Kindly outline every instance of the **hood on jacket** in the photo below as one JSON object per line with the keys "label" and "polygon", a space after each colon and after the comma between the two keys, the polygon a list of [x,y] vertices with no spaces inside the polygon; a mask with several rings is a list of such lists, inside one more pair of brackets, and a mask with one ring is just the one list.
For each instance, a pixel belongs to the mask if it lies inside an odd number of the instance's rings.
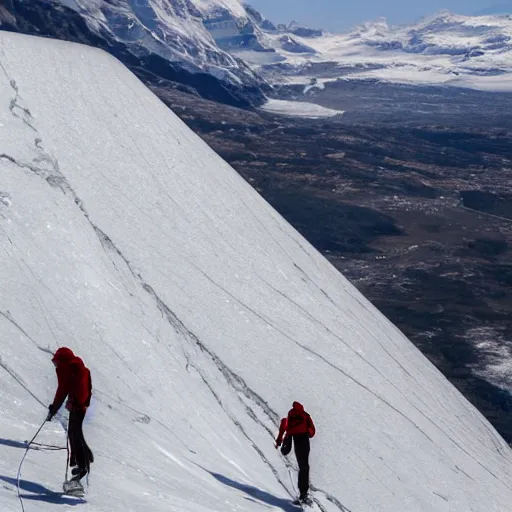
{"label": "hood on jacket", "polygon": [[72,350],[66,347],[60,347],[55,353],[52,359],[52,361],[63,362],[69,362],[76,357]]}
{"label": "hood on jacket", "polygon": [[294,410],[301,412],[304,412],[304,408],[302,404],[296,401],[294,401],[292,405]]}

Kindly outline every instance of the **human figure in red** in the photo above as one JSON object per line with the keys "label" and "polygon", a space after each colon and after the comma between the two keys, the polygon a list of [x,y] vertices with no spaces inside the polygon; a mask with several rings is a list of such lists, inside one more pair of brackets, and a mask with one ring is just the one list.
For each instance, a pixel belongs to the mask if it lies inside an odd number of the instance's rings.
{"label": "human figure in red", "polygon": [[277,449],[281,445],[281,452],[285,455],[290,453],[293,443],[296,457],[299,468],[298,479],[299,497],[297,502],[308,502],[309,480],[309,462],[310,440],[315,434],[316,430],[311,416],[305,411],[303,405],[298,402],[294,401],[292,409],[289,412],[287,418],[282,419],[280,425],[279,433],[275,445]]}
{"label": "human figure in red", "polygon": [[92,389],[90,370],[84,365],[82,359],[78,357],[68,347],[61,347],[55,353],[52,359],[55,367],[58,380],[58,385],[53,402],[49,407],[48,422],[52,419],[58,411],[67,397],[66,408],[69,412],[68,435],[70,447],[70,464],[73,476],[72,481],[79,482],[89,471],[90,465],[93,461],[93,455],[84,438],[82,428],[87,408],[90,404]]}

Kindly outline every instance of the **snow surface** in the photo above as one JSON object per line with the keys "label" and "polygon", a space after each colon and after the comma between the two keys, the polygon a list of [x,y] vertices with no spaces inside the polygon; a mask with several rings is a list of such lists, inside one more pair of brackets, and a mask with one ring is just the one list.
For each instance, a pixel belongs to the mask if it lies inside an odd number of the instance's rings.
{"label": "snow surface", "polygon": [[[312,441],[311,472],[315,509],[327,512],[509,511],[512,498],[512,452],[492,427],[398,331],[236,173],[114,58],[90,47],[0,32],[0,280],[2,287],[0,297],[0,510],[36,512],[73,509],[70,499],[58,494],[64,475],[65,452],[29,451],[22,468],[20,503],[16,489],[16,475],[24,450],[22,441],[31,438],[43,420],[57,382],[49,357],[58,346],[68,345],[84,358],[93,375],[94,397],[85,425],[85,434],[96,456],[83,511],[293,511],[289,497],[296,494],[293,456],[285,460],[272,445],[278,422],[294,400],[301,400],[316,422],[318,433]],[[59,420],[45,426],[38,440],[63,445],[66,437]]]}
{"label": "snow surface", "polygon": [[284,100],[270,99],[260,108],[263,110],[278,114],[286,115],[296,117],[316,118],[331,117],[342,114],[345,112],[327,108],[312,103],[306,102]]}
{"label": "snow surface", "polygon": [[317,90],[324,90],[325,88],[325,83],[321,82],[313,81],[315,82],[308,85],[304,88],[303,93],[305,96],[309,92],[316,89]]}
{"label": "snow surface", "polygon": [[229,11],[232,16],[236,17],[247,18],[247,13],[242,3],[238,0],[191,0],[191,2],[197,6],[197,8],[206,13],[216,11],[220,9],[224,9],[227,11]]}

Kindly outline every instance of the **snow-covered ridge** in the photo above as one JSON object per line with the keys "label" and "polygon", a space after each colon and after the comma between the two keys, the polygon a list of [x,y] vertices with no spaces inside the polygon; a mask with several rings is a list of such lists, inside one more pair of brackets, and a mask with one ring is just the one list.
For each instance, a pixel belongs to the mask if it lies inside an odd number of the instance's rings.
{"label": "snow-covered ridge", "polygon": [[219,49],[203,25],[203,17],[207,17],[213,9],[229,9],[238,15],[243,15],[244,11],[237,1],[219,0],[143,0],[131,1],[117,0],[112,2],[105,0],[58,0],[64,5],[77,11],[97,33],[109,33],[117,40],[132,43],[135,53],[147,51],[155,53],[171,61],[179,61],[192,70],[199,68],[216,75],[224,73],[227,80],[238,81],[249,78],[251,73],[242,62]]}
{"label": "snow-covered ridge", "polygon": [[[302,401],[317,424],[317,436],[312,440],[311,471],[315,509],[325,512],[461,512],[508,512],[512,498],[512,451],[487,421],[458,393],[425,357],[241,178],[123,66],[107,53],[85,46],[0,32],[0,390],[0,510],[19,511],[16,475],[26,439],[30,439],[44,419],[56,384],[50,355],[59,345],[68,345],[85,360],[93,375],[94,398],[84,432],[95,454],[89,493],[80,510],[119,512],[149,510],[156,512],[294,511],[290,499],[296,493],[294,464],[274,449],[273,442],[279,419],[296,399]],[[20,491],[27,512],[55,511],[55,504],[69,505],[58,493],[66,462],[63,452],[29,451],[23,466]],[[66,435],[58,421],[45,425],[39,441],[63,446]]]}
{"label": "snow-covered ridge", "polygon": [[[228,13],[236,19],[247,19],[247,13],[237,0],[36,0],[27,3],[20,0],[9,0],[6,7],[0,9],[0,27],[24,33],[43,34],[55,38],[87,43],[105,49],[121,59],[141,76],[147,76],[155,83],[169,80],[193,87],[206,97],[242,106],[259,105],[263,99],[263,92],[268,86],[244,61],[220,48],[207,29],[208,20],[222,12]],[[211,77],[219,82],[221,90],[216,92]]]}
{"label": "snow-covered ridge", "polygon": [[512,15],[476,16],[461,16],[444,11],[434,16],[426,18],[413,25],[395,27],[389,26],[385,20],[365,23],[346,34],[326,34],[316,38],[294,36],[297,45],[307,45],[311,50],[300,53],[287,51],[280,43],[280,36],[267,35],[274,39],[278,54],[266,59],[261,54],[252,55],[247,52],[240,54],[257,69],[270,73],[275,81],[284,76],[297,76],[335,79],[340,78],[379,78],[414,83],[464,85],[501,90],[512,90]]}

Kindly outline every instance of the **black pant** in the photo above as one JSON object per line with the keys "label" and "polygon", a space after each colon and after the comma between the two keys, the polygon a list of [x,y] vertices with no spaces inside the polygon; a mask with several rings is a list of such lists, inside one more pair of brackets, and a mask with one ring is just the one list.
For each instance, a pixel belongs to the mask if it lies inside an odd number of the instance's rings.
{"label": "black pant", "polygon": [[298,485],[300,496],[304,498],[307,494],[309,489],[309,464],[310,442],[308,434],[293,435],[293,441],[295,453],[299,469],[298,478]]}
{"label": "black pant", "polygon": [[298,485],[300,496],[304,498],[307,494],[309,489],[309,461],[310,443],[308,434],[298,434],[300,435],[288,436],[286,437],[281,448],[282,455],[287,455],[291,450],[293,438],[294,449],[299,469],[298,478]]}
{"label": "black pant", "polygon": [[77,466],[81,469],[89,471],[90,463],[94,460],[93,455],[85,440],[83,435],[82,426],[85,416],[86,411],[71,411],[69,417],[68,434],[70,446],[70,466]]}

